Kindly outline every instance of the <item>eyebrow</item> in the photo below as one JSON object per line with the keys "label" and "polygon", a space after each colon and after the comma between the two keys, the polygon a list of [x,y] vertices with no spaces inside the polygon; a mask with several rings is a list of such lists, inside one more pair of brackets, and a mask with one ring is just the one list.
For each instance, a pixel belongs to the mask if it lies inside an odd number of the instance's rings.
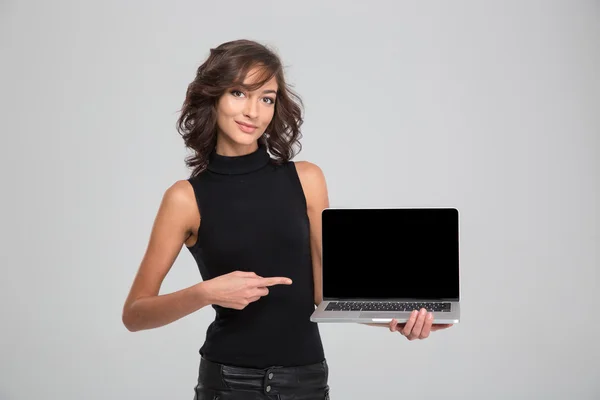
{"label": "eyebrow", "polygon": [[[262,94],[277,94],[277,90],[263,90]],[[244,84],[239,85],[243,88],[247,89],[248,87],[248,85]]]}

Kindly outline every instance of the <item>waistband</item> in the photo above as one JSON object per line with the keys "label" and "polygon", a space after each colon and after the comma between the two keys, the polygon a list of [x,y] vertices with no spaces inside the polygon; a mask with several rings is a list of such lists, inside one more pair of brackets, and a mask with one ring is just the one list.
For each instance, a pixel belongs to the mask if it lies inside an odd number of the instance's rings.
{"label": "waistband", "polygon": [[258,391],[267,395],[296,393],[300,390],[323,390],[327,389],[329,369],[326,360],[315,364],[290,367],[274,366],[262,369],[232,366],[213,362],[201,357],[198,382],[198,387],[215,390],[243,390]]}

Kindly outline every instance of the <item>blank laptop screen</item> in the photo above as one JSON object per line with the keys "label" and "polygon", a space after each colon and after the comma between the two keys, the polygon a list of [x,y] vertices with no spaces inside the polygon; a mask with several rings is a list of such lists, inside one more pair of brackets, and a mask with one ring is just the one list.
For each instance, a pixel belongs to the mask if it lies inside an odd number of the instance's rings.
{"label": "blank laptop screen", "polygon": [[417,208],[413,209],[327,209],[322,212],[323,245],[323,295],[326,300],[339,299],[407,299],[424,300],[428,299],[459,300],[459,212],[453,208]]}

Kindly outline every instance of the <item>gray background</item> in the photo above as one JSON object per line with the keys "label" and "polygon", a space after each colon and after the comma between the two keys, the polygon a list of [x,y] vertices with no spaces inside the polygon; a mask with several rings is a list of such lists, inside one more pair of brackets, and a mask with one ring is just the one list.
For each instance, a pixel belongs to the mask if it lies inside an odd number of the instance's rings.
{"label": "gray background", "polygon": [[[457,206],[461,211],[462,324],[412,343],[395,332],[359,325],[321,325],[334,399],[600,399],[598,296],[600,83],[600,3],[596,1],[360,1],[249,2],[151,1],[24,2],[0,1],[1,84],[1,261],[0,399],[192,399],[204,331],[215,314],[209,307],[160,329],[131,333],[121,324],[121,308],[144,251],[162,194],[173,181],[187,178],[184,144],[173,127],[187,87],[211,46],[237,38],[256,39],[277,49],[287,67],[287,77],[306,102],[303,151],[297,158],[320,164],[328,180],[332,206]],[[201,279],[191,256],[183,250],[160,291],[166,293],[195,284]]]}

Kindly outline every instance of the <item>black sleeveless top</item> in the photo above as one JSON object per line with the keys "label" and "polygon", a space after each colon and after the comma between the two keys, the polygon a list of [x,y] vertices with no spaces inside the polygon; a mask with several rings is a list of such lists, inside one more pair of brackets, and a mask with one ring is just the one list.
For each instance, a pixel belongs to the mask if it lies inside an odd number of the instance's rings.
{"label": "black sleeveless top", "polygon": [[217,316],[207,329],[205,341],[199,353],[208,360],[224,364],[246,367],[263,368],[271,366],[294,366],[318,363],[325,359],[318,326],[309,319],[315,308],[309,225],[306,201],[294,162],[275,165],[264,146],[260,145],[257,151],[244,156],[230,157],[211,153],[208,168],[200,174],[188,179],[194,190],[201,218],[196,244],[188,248],[196,260],[201,275],[204,281],[234,271],[251,271],[263,277],[282,276],[292,278],[292,285],[277,285],[269,287],[269,294],[239,310],[213,305]]}

